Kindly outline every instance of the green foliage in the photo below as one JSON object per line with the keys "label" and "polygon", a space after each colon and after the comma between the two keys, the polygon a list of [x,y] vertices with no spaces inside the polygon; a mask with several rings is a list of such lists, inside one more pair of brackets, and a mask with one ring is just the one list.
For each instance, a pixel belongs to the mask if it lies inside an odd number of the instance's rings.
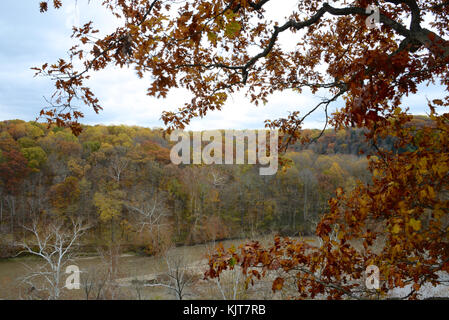
{"label": "green foliage", "polygon": [[84,150],[89,153],[95,152],[99,150],[101,145],[102,144],[98,141],[87,141],[83,143],[83,150]]}
{"label": "green foliage", "polygon": [[[327,210],[327,201],[337,187],[352,188],[358,178],[366,182],[370,175],[366,168],[366,161],[353,153],[353,143],[362,146],[355,131],[326,132],[322,140],[307,147],[294,144],[285,156],[292,161],[290,166],[281,168],[275,176],[261,177],[257,167],[252,165],[188,166],[175,166],[170,163],[170,144],[159,131],[146,128],[119,126],[85,126],[84,130],[77,138],[68,130],[49,130],[37,123],[18,122],[0,122],[0,157],[2,184],[18,196],[17,203],[29,203],[30,199],[42,199],[42,192],[47,195],[41,203],[42,210],[68,217],[82,215],[94,224],[93,231],[103,235],[103,240],[110,241],[119,237],[124,241],[144,241],[138,236],[140,215],[126,206],[131,201],[137,207],[151,207],[156,200],[158,210],[163,210],[165,231],[172,241],[194,243],[213,239],[240,236],[245,233],[249,234],[285,231],[294,233],[300,230],[311,232],[309,220],[313,220]],[[28,217],[25,205],[16,207],[16,215]],[[158,245],[153,236],[147,236],[152,242],[152,246]],[[26,176],[29,171],[39,172],[39,175]],[[347,149],[342,148],[341,143],[349,144]],[[331,149],[333,154],[324,154]]]}
{"label": "green foliage", "polygon": [[37,146],[33,147],[23,148],[21,151],[24,156],[28,161],[28,166],[34,170],[37,171],[45,164],[47,160],[47,156],[45,152],[41,147]]}
{"label": "green foliage", "polygon": [[19,139],[18,142],[22,149],[23,148],[30,148],[36,146],[36,141],[33,139],[29,137],[23,137]]}

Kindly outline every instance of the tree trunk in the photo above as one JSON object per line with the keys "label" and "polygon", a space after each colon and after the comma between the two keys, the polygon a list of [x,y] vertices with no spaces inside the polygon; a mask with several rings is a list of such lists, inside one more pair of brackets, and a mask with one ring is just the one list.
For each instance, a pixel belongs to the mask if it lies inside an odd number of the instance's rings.
{"label": "tree trunk", "polygon": [[3,199],[1,199],[0,202],[0,226],[4,225],[3,224]]}
{"label": "tree trunk", "polygon": [[304,186],[304,209],[303,207],[304,212],[303,213],[304,217],[304,221],[306,224],[307,220],[307,183],[305,183]]}

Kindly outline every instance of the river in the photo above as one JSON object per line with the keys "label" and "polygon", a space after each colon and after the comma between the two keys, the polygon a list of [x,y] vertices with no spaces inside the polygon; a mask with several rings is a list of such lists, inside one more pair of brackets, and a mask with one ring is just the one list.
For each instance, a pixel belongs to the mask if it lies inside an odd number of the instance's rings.
{"label": "river", "polygon": [[[129,279],[161,274],[167,271],[166,256],[142,256],[124,253],[118,258],[116,279],[122,288],[120,288],[121,293],[115,298],[128,299],[137,299],[139,296],[135,288],[129,288]],[[27,256],[7,259],[0,259],[0,299],[15,299],[24,298],[26,291],[21,283],[21,278],[32,270],[36,270],[42,263],[43,259],[33,256]],[[215,247],[215,243],[202,244],[189,246],[174,247],[168,251],[168,256],[178,257],[182,256],[189,265],[199,269],[195,271],[199,274],[204,272],[207,268],[207,254]],[[103,264],[104,260],[100,257],[96,256],[77,258],[69,264],[78,266],[81,271],[93,270],[96,267]],[[172,294],[165,288],[155,287],[157,288],[143,288],[140,298],[149,299],[168,299],[172,298]],[[84,290],[65,290],[63,297],[66,299],[85,299],[86,297]],[[222,242],[225,247],[233,245],[237,246],[246,240],[227,240]],[[267,237],[267,241],[271,239],[273,237]],[[262,238],[258,240],[265,242]]]}

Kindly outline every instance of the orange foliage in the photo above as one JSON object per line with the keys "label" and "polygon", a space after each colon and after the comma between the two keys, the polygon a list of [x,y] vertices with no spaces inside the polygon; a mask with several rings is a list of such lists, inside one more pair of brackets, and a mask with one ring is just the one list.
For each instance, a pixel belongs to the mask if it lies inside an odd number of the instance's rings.
{"label": "orange foliage", "polygon": [[[314,248],[302,242],[276,238],[273,246],[264,250],[256,242],[241,248],[241,254],[221,252],[211,258],[208,276],[217,277],[223,269],[234,266],[236,260],[245,272],[249,267],[260,266],[265,270],[280,269],[297,272],[297,287],[300,298],[322,293],[334,299],[352,295],[358,284],[347,281],[347,277],[360,280],[367,265],[378,264],[383,278],[381,292],[385,293],[394,285],[415,284],[410,298],[416,297],[416,291],[425,282],[437,282],[437,271],[449,271],[449,256],[447,219],[448,205],[448,114],[438,114],[435,110],[449,106],[449,95],[430,102],[433,127],[425,126],[416,131],[409,123],[411,119],[399,107],[403,97],[417,92],[419,84],[438,81],[447,93],[449,86],[449,42],[441,37],[449,32],[449,4],[440,0],[378,1],[370,0],[343,1],[338,7],[321,0],[300,0],[288,19],[274,26],[263,14],[270,0],[187,1],[176,8],[159,0],[134,2],[106,0],[102,4],[115,15],[122,17],[128,22],[108,35],[98,38],[92,22],[74,28],[73,37],[79,42],[70,51],[69,58],[35,68],[37,74],[51,77],[55,82],[56,91],[52,102],[40,113],[51,123],[70,127],[76,135],[82,130],[77,121],[83,114],[72,107],[74,101],[81,100],[96,112],[101,110],[100,102],[84,83],[90,73],[114,64],[120,66],[133,65],[141,78],[148,73],[153,80],[148,90],[149,96],[166,97],[170,89],[183,86],[192,93],[193,99],[176,112],[164,112],[162,118],[169,129],[185,127],[194,118],[222,108],[230,95],[243,89],[255,104],[267,103],[267,97],[275,91],[310,88],[314,94],[320,89],[327,89],[331,95],[302,116],[297,110],[285,118],[265,122],[268,127],[281,129],[287,136],[287,145],[299,139],[305,142],[311,139],[299,135],[304,120],[314,111],[324,108],[327,120],[338,129],[350,126],[364,128],[372,144],[389,134],[395,136],[397,152],[378,151],[378,158],[371,158],[372,184],[360,185],[347,195],[339,188],[336,198],[329,200],[331,208],[318,225],[317,232],[323,243],[321,247]],[[379,5],[381,29],[369,29],[366,23],[368,5]],[[296,47],[290,50],[283,49],[279,41],[280,34],[302,34]],[[341,97],[346,101],[344,107],[330,117],[327,113],[329,105]],[[431,31],[420,24],[424,15],[430,18]],[[385,227],[380,233],[370,228],[374,222]],[[84,67],[78,71],[72,61],[80,59]],[[328,236],[332,230],[338,230],[338,242]],[[278,279],[273,285],[274,290],[282,288],[282,280]],[[373,250],[375,240],[381,240],[381,250]],[[49,10],[45,0],[40,6],[42,12]],[[54,0],[53,7],[59,8],[62,1]],[[362,249],[355,246],[357,241],[362,242]],[[327,62],[327,69],[318,68]]]}

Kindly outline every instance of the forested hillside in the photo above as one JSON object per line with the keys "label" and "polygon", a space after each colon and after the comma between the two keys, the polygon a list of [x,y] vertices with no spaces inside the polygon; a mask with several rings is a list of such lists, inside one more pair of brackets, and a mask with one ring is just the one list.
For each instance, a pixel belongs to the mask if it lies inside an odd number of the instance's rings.
{"label": "forested hillside", "polygon": [[[312,233],[320,215],[326,211],[328,200],[339,186],[350,190],[358,181],[368,182],[370,177],[366,158],[358,156],[360,151],[369,152],[373,146],[366,145],[362,130],[335,131],[330,129],[316,142],[309,145],[292,145],[285,157],[293,161],[274,176],[260,176],[256,165],[172,165],[169,157],[171,144],[160,130],[125,126],[85,126],[80,136],[74,136],[69,129],[49,128],[41,123],[12,120],[0,122],[0,174],[1,178],[0,223],[2,256],[8,256],[14,252],[13,244],[25,234],[22,226],[37,216],[83,217],[92,225],[89,236],[84,239],[86,245],[106,245],[112,243],[120,243],[130,249],[153,254],[172,244],[195,243],[218,239],[251,236],[272,231],[290,235]],[[318,136],[320,130],[309,130],[307,134]]]}

